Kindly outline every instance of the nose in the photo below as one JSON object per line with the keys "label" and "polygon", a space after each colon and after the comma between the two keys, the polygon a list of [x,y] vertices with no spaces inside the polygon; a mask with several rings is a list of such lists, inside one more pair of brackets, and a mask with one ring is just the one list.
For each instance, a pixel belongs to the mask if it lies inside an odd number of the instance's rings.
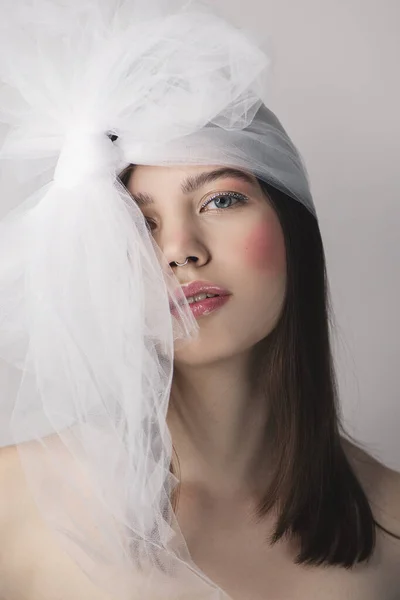
{"label": "nose", "polygon": [[192,219],[176,216],[171,219],[169,223],[164,223],[161,231],[158,237],[157,242],[167,260],[171,267],[175,267],[177,263],[184,263],[188,257],[188,263],[195,263],[197,268],[209,262],[211,255],[204,235],[195,224]]}

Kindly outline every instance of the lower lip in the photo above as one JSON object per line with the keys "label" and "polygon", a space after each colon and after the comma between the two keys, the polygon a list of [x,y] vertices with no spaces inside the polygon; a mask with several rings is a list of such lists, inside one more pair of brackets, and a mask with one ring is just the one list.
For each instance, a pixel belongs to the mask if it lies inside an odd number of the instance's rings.
{"label": "lower lip", "polygon": [[[206,316],[212,312],[213,312],[221,307],[229,300],[230,296],[226,295],[227,296],[218,296],[210,298],[207,298],[198,302],[194,302],[189,305],[192,313],[196,319],[202,316]],[[172,309],[172,314],[174,314],[176,310]]]}

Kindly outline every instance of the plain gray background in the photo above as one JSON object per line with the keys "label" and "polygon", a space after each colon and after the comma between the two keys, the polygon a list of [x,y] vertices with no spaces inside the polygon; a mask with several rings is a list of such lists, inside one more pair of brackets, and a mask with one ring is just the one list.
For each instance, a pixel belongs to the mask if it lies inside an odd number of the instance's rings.
{"label": "plain gray background", "polygon": [[268,97],[262,98],[277,115],[304,157],[308,169],[325,249],[334,310],[339,327],[334,342],[343,412],[350,433],[366,444],[370,452],[400,472],[400,397],[399,386],[400,364],[399,356],[400,244],[400,86],[399,82],[400,42],[400,0],[249,0],[214,0],[212,4],[237,25],[255,33],[270,53],[273,61]]}

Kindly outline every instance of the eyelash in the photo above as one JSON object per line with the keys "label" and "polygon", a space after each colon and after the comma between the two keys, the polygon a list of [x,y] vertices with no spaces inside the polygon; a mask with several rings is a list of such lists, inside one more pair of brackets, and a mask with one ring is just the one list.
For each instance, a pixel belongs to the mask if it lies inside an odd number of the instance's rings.
{"label": "eyelash", "polygon": [[[247,202],[247,198],[241,194],[237,192],[231,192],[227,191],[229,192],[219,192],[212,195],[211,198],[208,198],[207,201],[202,204],[201,209],[202,209],[216,199],[222,197],[234,198],[234,199],[238,200],[239,204],[243,204]],[[223,211],[227,209],[225,208],[223,209],[221,208],[216,210]],[[232,204],[231,206],[227,207],[227,208],[231,208]],[[234,206],[237,204],[232,205]]]}
{"label": "eyelash", "polygon": [[[219,192],[214,194],[203,203],[200,208],[202,209],[209,205],[212,202],[221,197],[226,197],[237,200],[238,204],[242,205],[248,202],[247,198],[241,194],[237,192],[232,192],[226,191],[228,192]],[[217,208],[216,211],[223,211],[227,210],[232,207],[232,204],[228,207],[222,208]],[[146,221],[151,230],[150,224],[154,224],[154,220],[147,218]],[[234,205],[233,206],[236,206],[236,202]]]}

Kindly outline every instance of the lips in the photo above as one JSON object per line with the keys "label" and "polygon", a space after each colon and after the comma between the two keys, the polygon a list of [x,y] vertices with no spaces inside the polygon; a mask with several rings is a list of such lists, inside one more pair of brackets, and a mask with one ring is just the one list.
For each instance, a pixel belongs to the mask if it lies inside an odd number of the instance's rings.
{"label": "lips", "polygon": [[209,282],[201,281],[196,281],[182,286],[182,290],[186,298],[193,296],[197,294],[204,293],[211,294],[219,296],[225,296],[230,295],[230,292],[224,288]]}
{"label": "lips", "polygon": [[[181,289],[184,294],[186,298],[202,293],[211,294],[222,297],[231,295],[231,292],[224,288],[210,282],[204,281],[195,281],[188,284],[182,285]],[[171,302],[170,307],[172,308]]]}
{"label": "lips", "polygon": [[193,315],[196,319],[201,317],[206,316],[214,312],[218,309],[225,305],[225,303],[229,301],[230,295],[220,296],[208,297],[205,299],[193,302],[189,304],[191,310]]}

